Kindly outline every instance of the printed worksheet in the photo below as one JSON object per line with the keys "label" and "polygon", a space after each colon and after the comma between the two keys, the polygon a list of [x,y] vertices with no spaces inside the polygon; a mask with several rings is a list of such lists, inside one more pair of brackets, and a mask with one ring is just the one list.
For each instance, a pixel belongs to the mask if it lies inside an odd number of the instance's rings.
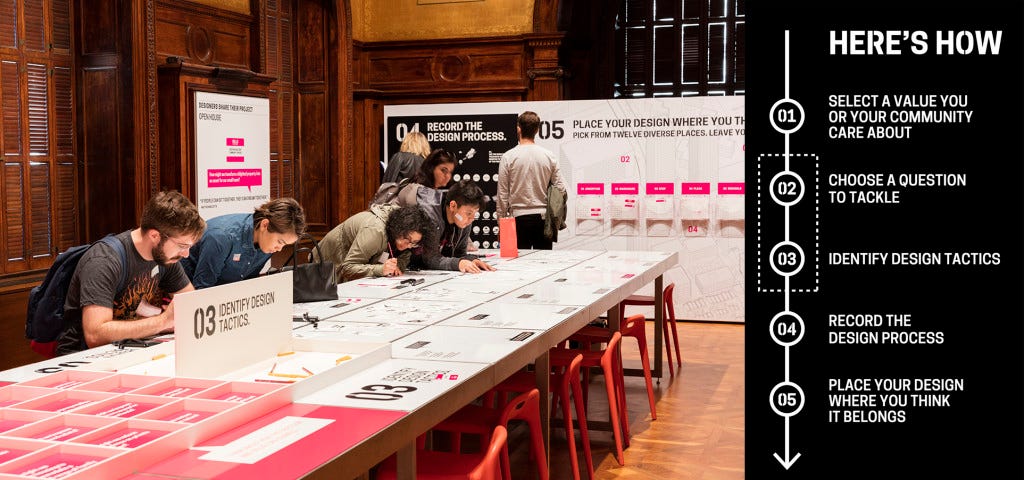
{"label": "printed worksheet", "polygon": [[353,280],[339,284],[338,289],[339,298],[372,298],[381,299],[394,297],[416,287],[442,282],[456,276],[459,272],[435,271],[425,271],[421,272],[409,272],[396,277],[369,277]]}
{"label": "printed worksheet", "polygon": [[550,328],[581,312],[582,306],[544,305],[504,303],[488,303],[479,305],[456,315],[437,324],[444,326],[483,327],[530,330],[542,330]]}
{"label": "printed worksheet", "polygon": [[596,286],[556,286],[559,284],[547,282],[535,284],[519,289],[497,299],[498,303],[534,304],[557,305],[588,305],[612,291],[614,287]]}
{"label": "printed worksheet", "polygon": [[374,323],[349,321],[321,321],[315,325],[306,325],[293,331],[293,338],[322,339],[360,342],[389,343],[420,329],[423,325],[404,324],[395,322],[378,322]]}
{"label": "printed worksheet", "polygon": [[540,332],[534,330],[494,328],[460,327],[435,325],[420,330],[392,343],[392,357],[423,360],[437,360],[490,363],[498,361],[519,348]]}
{"label": "printed worksheet", "polygon": [[[332,318],[334,322],[390,323],[406,325],[431,325],[463,311],[480,302],[454,298],[450,301],[436,296],[428,296],[430,300],[421,300],[404,297],[384,300],[367,306]],[[439,284],[428,288],[435,292],[442,292],[441,287],[446,284]],[[453,292],[443,291],[449,295]]]}
{"label": "printed worksheet", "polygon": [[401,300],[408,300],[439,301],[446,302],[463,302],[471,304],[476,304],[484,302],[506,293],[509,289],[501,285],[484,282],[473,282],[469,287],[466,283],[448,285],[452,282],[443,282],[402,293]]}
{"label": "printed worksheet", "polygon": [[293,304],[293,320],[302,319],[324,320],[357,308],[379,301],[381,299],[353,297],[341,297],[336,300],[321,301],[317,302],[297,303]]}

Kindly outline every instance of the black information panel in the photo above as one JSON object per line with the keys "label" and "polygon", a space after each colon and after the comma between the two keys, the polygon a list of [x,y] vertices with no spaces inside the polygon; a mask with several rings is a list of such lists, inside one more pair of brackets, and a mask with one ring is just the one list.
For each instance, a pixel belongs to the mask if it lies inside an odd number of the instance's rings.
{"label": "black information panel", "polygon": [[1022,8],[1018,2],[921,3],[914,9],[902,2],[748,2],[746,27],[747,209],[746,271],[753,273],[747,281],[746,350],[746,478],[797,479],[1024,478],[1024,317],[1022,252],[1024,248],[1024,160]]}

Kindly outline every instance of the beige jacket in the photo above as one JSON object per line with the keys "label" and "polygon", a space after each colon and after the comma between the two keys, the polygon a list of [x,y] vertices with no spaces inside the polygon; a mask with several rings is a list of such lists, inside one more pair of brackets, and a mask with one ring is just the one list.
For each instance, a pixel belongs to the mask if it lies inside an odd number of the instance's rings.
{"label": "beige jacket", "polygon": [[[393,205],[373,205],[370,209],[352,216],[326,234],[318,245],[321,253],[326,260],[334,263],[336,276],[341,282],[372,276],[383,276],[383,263],[382,254],[386,253],[390,255],[386,227],[387,220],[391,213],[401,207]],[[411,249],[398,254],[398,266],[401,271],[406,271],[412,253]],[[314,249],[314,258],[317,258],[316,249]]]}

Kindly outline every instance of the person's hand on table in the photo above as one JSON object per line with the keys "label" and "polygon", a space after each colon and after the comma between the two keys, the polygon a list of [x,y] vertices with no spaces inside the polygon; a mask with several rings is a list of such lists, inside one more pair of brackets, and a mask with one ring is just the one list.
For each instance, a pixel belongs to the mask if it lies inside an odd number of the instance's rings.
{"label": "person's hand on table", "polygon": [[384,262],[383,267],[383,275],[388,277],[397,276],[402,274],[398,267],[397,258],[390,258]]}
{"label": "person's hand on table", "polygon": [[459,270],[464,273],[479,273],[482,271],[493,271],[496,269],[480,259],[468,260],[464,259],[459,261]]}

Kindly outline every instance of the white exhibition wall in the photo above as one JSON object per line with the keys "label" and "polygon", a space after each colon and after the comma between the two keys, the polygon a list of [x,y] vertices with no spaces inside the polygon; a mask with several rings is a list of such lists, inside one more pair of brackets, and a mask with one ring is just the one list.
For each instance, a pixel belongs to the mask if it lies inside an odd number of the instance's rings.
{"label": "white exhibition wall", "polygon": [[[681,319],[744,322],[744,142],[745,122],[743,97],[659,98],[573,101],[444,104],[385,106],[385,162],[398,149],[405,134],[415,129],[426,134],[432,148],[446,148],[461,159],[454,180],[467,176],[479,183],[488,195],[495,195],[499,157],[516,144],[516,117],[526,109],[538,113],[543,124],[535,142],[558,155],[560,168],[569,191],[567,229],[560,232],[554,249],[658,250],[679,252],[679,264],[665,274],[665,284],[674,283],[676,316]],[[493,201],[475,222],[472,238],[482,248],[497,248],[497,226]],[[647,286],[645,294],[653,294],[653,286]]]}

